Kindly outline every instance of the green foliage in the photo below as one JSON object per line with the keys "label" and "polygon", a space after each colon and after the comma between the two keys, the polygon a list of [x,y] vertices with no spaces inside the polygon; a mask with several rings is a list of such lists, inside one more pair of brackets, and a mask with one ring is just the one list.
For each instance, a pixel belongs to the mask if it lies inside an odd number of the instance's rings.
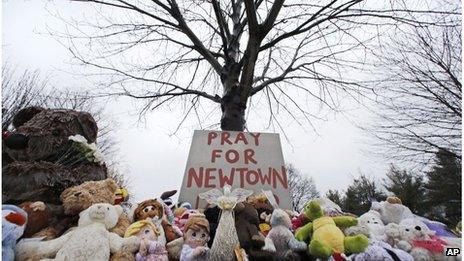
{"label": "green foliage", "polygon": [[427,208],[427,204],[424,199],[426,194],[425,183],[424,178],[414,173],[399,169],[392,164],[389,171],[386,175],[388,177],[384,181],[384,185],[385,189],[392,193],[401,199],[403,204],[411,209],[415,214],[422,215],[426,214]]}
{"label": "green foliage", "polygon": [[462,176],[460,160],[447,152],[441,150],[436,153],[436,164],[427,174],[428,181],[426,185],[427,195],[427,202],[429,206],[435,206],[430,215],[435,219],[443,222],[454,227],[461,219],[461,209],[462,203],[461,198]]}
{"label": "green foliage", "polygon": [[360,215],[366,212],[370,209],[371,203],[374,200],[378,201],[385,200],[386,196],[383,191],[380,190],[374,180],[369,178],[362,173],[358,178],[354,178],[352,182],[348,187],[344,199],[344,205],[341,206],[344,210],[357,215]]}
{"label": "green foliage", "polygon": [[336,190],[328,190],[325,196],[333,202],[342,207],[343,205],[344,207],[344,199],[340,191]]}

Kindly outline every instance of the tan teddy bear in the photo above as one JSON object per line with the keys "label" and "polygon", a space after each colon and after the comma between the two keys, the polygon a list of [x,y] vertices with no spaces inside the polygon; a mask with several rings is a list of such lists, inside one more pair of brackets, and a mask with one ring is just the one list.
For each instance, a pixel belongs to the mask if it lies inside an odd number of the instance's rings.
{"label": "tan teddy bear", "polygon": [[[80,185],[69,188],[63,191],[60,197],[63,204],[65,215],[77,215],[84,210],[96,203],[105,203],[114,204],[115,198],[115,192],[118,187],[115,181],[111,178],[100,181],[91,181],[85,182]],[[130,222],[126,214],[123,213],[120,217],[116,226],[111,229],[110,231],[117,234],[123,238],[125,231],[130,224]]]}
{"label": "tan teddy bear", "polygon": [[[63,203],[65,214],[72,214],[82,209],[85,209],[89,206],[95,203],[109,203],[114,204],[116,197],[116,191],[118,187],[116,183],[113,179],[108,179],[101,181],[89,181],[77,186],[66,189],[61,195],[61,199]],[[131,223],[128,217],[124,212],[119,217],[117,224],[110,231],[122,237],[124,237],[125,232]],[[135,261],[134,254],[130,251],[124,248],[111,254],[110,260],[115,261]]]}
{"label": "tan teddy bear", "polygon": [[[115,196],[117,185],[114,180],[109,178],[101,181],[88,181],[76,186],[64,190],[61,194],[60,198],[62,202],[61,210],[61,214],[54,216],[48,227],[33,235],[32,237],[46,237],[46,239],[52,239],[61,235],[65,231],[71,227],[76,225],[77,223],[79,213],[96,203],[103,203],[114,204]],[[126,228],[130,225],[130,221],[124,213],[119,217],[117,225],[110,230],[120,236],[124,236]],[[40,211],[30,212],[28,212],[32,219],[36,215],[41,215]]]}

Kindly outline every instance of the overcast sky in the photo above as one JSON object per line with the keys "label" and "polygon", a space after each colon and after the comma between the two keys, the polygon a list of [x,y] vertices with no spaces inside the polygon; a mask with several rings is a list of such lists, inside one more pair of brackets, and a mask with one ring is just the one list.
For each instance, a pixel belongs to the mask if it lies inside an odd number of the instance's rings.
{"label": "overcast sky", "polygon": [[[115,126],[117,139],[119,140],[119,150],[131,181],[131,190],[136,201],[159,195],[165,190],[178,189],[181,184],[193,132],[193,128],[184,128],[175,136],[170,135],[175,128],[181,111],[155,111],[149,114],[143,124],[137,123],[137,109],[132,100],[121,99],[107,103],[107,113],[111,115],[118,124]],[[344,105],[347,110],[344,114],[330,114],[327,121],[315,123],[318,135],[309,128],[303,130],[296,124],[288,124],[286,135],[290,138],[290,143],[281,136],[284,158],[287,163],[292,163],[306,175],[313,177],[319,190],[324,194],[329,189],[344,189],[353,177],[361,172],[374,177],[380,177],[385,174],[389,163],[378,160],[367,153],[365,134],[353,125],[352,121],[363,123],[371,121],[368,113],[352,102]],[[66,49],[46,33],[46,27],[59,27],[58,21],[47,12],[45,6],[52,10],[57,10],[64,16],[88,14],[93,11],[82,4],[61,1],[57,6],[49,4],[48,1],[3,0],[2,34],[3,60],[20,68],[39,69],[45,75],[50,75],[50,85],[66,89],[91,88],[93,83],[84,78],[69,73],[86,69],[69,65],[70,55]],[[255,132],[269,132],[262,129],[250,129]]]}

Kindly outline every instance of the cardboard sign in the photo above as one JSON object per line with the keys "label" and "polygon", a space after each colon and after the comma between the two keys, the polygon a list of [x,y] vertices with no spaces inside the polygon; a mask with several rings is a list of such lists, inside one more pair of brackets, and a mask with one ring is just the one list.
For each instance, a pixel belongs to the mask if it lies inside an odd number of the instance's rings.
{"label": "cardboard sign", "polygon": [[221,189],[226,183],[235,188],[239,187],[251,190],[258,194],[265,190],[272,191],[280,208],[293,209],[291,201],[286,172],[279,135],[272,133],[252,133],[228,131],[208,131],[196,130],[193,137],[186,168],[178,201],[186,201],[191,203],[194,208],[201,208],[206,206],[206,202],[198,198],[198,194],[215,188]]}

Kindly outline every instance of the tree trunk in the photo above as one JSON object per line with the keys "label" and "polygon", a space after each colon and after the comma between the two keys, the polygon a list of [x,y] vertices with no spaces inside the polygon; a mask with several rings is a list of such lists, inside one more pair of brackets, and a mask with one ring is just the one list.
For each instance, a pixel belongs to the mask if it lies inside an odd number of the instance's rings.
{"label": "tree trunk", "polygon": [[245,119],[246,101],[243,102],[238,88],[234,87],[227,93],[226,93],[222,99],[221,104],[222,115],[221,122],[221,129],[227,131],[244,131],[245,127],[246,120]]}
{"label": "tree trunk", "polygon": [[221,77],[221,81],[223,84],[225,92],[221,100],[221,108],[222,112],[221,125],[221,129],[227,131],[243,131],[245,128],[246,119],[245,121],[246,100],[247,99],[243,97],[238,78],[239,78],[241,66],[231,58],[225,63],[227,64],[223,67],[223,71]]}
{"label": "tree trunk", "polygon": [[221,129],[227,131],[243,131],[245,128],[245,113],[246,105],[245,105],[236,99],[241,97],[235,96],[231,97],[231,101],[221,105],[223,114],[221,120]]}

